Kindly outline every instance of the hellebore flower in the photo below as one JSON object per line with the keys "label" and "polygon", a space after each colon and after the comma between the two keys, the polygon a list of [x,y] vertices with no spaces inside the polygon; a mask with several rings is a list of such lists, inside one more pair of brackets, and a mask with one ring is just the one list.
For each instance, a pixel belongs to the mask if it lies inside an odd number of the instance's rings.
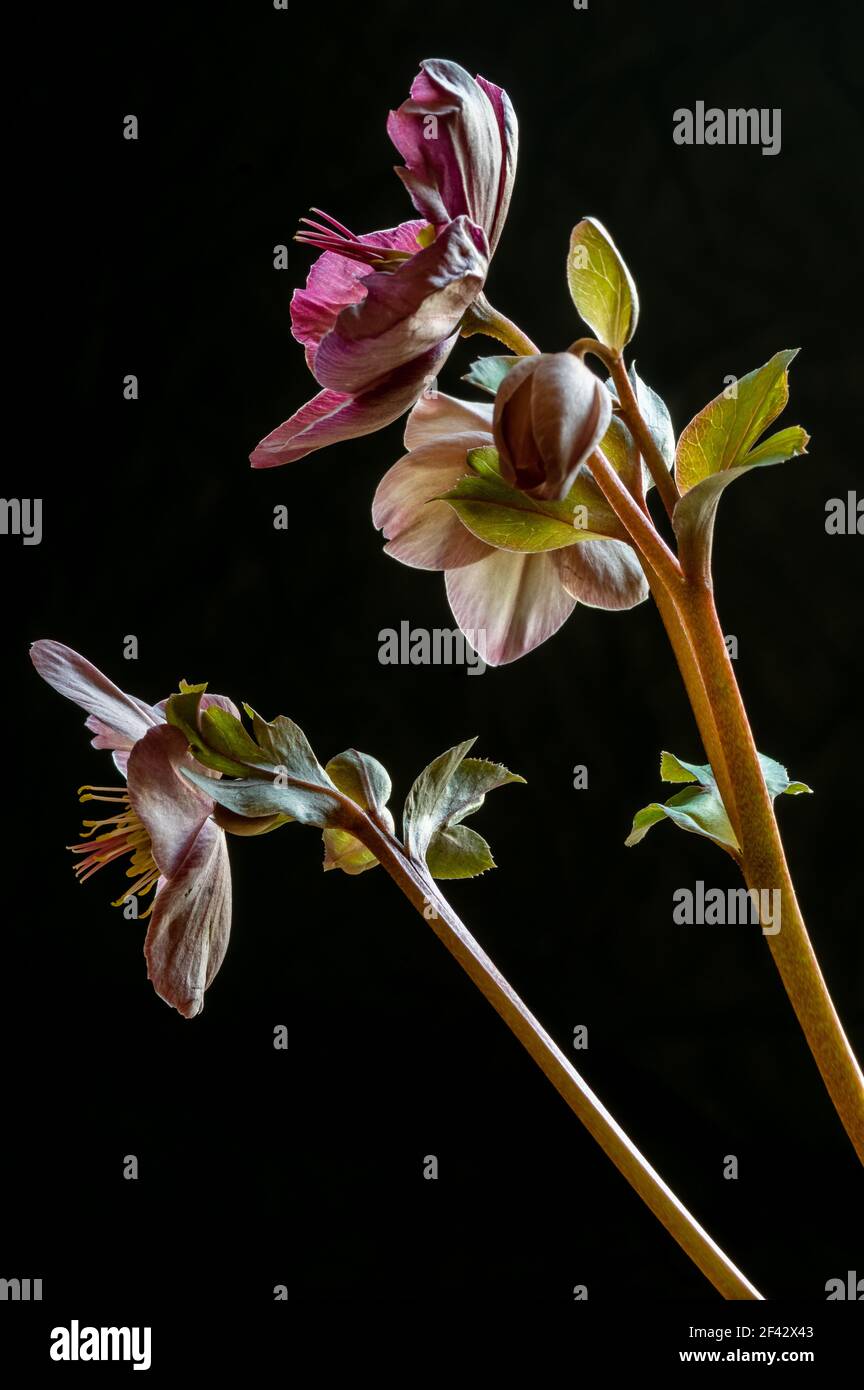
{"label": "hellebore flower", "polygon": [[[444,571],[447,597],[458,626],[488,665],[506,664],[534,649],[559,629],[578,603],[614,610],[631,608],[648,597],[642,569],[584,462],[609,425],[608,392],[604,403],[575,382],[573,410],[562,397],[554,408],[544,395],[551,382],[572,381],[571,368],[558,364],[552,372],[539,356],[516,366],[499,390],[495,406],[459,401],[441,394],[422,398],[409,415],[404,438],[408,452],[383,477],[373,503],[373,521],[387,539],[386,552],[412,567]],[[582,508],[588,526],[579,525],[583,538],[571,541],[569,517]],[[484,479],[472,467],[468,451],[482,450]],[[520,523],[525,519],[536,529],[526,542]],[[573,357],[574,364],[596,383],[591,373]]]}
{"label": "hellebore flower", "polygon": [[421,71],[412,83],[410,98],[388,116],[387,132],[407,164],[396,170],[420,215],[436,227],[464,214],[485,230],[493,254],[506,218],[514,182],[518,147],[518,125],[508,94],[478,75],[475,80],[455,62],[436,59],[421,62]]}
{"label": "hellebore flower", "polygon": [[294,461],[332,443],[374,432],[404,415],[443,366],[457,340],[465,313],[482,294],[490,257],[506,215],[515,169],[517,136],[515,116],[504,92],[450,62],[429,60],[412,86],[412,98],[389,117],[388,129],[409,167],[396,169],[422,218],[387,230],[357,236],[327,214],[313,209],[320,220],[302,219],[308,225],[295,239],[323,252],[311,268],[305,290],[296,290],[291,303],[292,334],[305,347],[307,364],[323,390],[261,441],[251,456],[252,467],[263,468]]}
{"label": "hellebore flower", "polygon": [[[214,802],[180,774],[182,767],[199,767],[190,756],[184,734],[164,721],[163,705],[150,706],[119,689],[83,657],[59,642],[40,640],[31,647],[32,664],[49,685],[87,711],[86,727],[94,734],[92,746],[113,752],[115,763],[127,779],[126,787],[82,786],[79,800],[105,802],[114,808],[106,818],[86,821],[81,842],[68,848],[80,858],[74,871],[82,882],[112,861],[128,859],[127,877],[134,882],[114,903],[115,907],[154,892],[153,900],[140,918],[149,918],[144,950],[150,980],[160,997],[189,1019],[202,1011],[204,993],[220,968],[227,947],[231,920],[231,882],[225,834],[213,821]],[[204,695],[201,706],[217,705],[236,715],[236,707],[226,697]]]}

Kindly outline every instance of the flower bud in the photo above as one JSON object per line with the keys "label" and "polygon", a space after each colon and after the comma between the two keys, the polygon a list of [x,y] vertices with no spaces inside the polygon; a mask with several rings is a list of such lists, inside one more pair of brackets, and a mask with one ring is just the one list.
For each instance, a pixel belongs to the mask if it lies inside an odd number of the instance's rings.
{"label": "flower bud", "polygon": [[498,390],[492,424],[503,480],[538,499],[555,500],[566,496],[580,467],[605,434],[612,413],[610,393],[576,355],[564,353],[530,355],[511,368]]}

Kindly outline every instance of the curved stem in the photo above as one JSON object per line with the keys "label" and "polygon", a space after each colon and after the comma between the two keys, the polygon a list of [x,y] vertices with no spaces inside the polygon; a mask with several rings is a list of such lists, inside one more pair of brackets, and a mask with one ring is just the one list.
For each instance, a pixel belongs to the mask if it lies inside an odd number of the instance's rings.
{"label": "curved stem", "polygon": [[482,293],[466,312],[461,323],[461,336],[468,337],[481,333],[498,340],[518,355],[537,355],[541,351],[518,326],[492,306]]}
{"label": "curved stem", "polygon": [[695,653],[729,768],[733,771],[736,830],[742,850],[744,876],[750,888],[780,891],[780,929],[768,936],[768,943],[785,988],[839,1116],[859,1156],[864,1164],[864,1079],[833,1004],[809,938],[790,875],[772,803],[709,586],[701,582],[689,581],[679,609]]}
{"label": "curved stem", "polygon": [[425,867],[419,868],[395,838],[372,821],[360,810],[353,833],[374,853],[391,877],[498,1013],[625,1178],[705,1276],[726,1299],[761,1300],[762,1296],[707,1234],[642,1155],[476,941],[434,884]]}

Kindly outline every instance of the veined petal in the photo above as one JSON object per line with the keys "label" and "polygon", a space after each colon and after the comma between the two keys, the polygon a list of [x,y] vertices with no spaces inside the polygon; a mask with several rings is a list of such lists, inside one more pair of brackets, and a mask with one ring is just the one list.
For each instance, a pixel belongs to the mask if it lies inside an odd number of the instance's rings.
{"label": "veined petal", "polygon": [[51,640],[39,640],[33,644],[30,651],[31,659],[40,676],[60,694],[71,700],[88,713],[86,727],[97,735],[92,742],[94,747],[127,750],[151,728],[163,721],[157,710],[134,697],[123,692],[86,659],[65,645]]}
{"label": "veined petal", "polygon": [[377,385],[357,395],[326,390],[321,392],[260,442],[249,459],[254,468],[272,467],[298,460],[319,449],[334,443],[372,433],[393,422],[408,410],[420,394],[429,379],[435,376],[454,345],[458,335],[454,334],[450,339],[424,355],[408,362]]}
{"label": "veined petal", "polygon": [[149,731],[135,746],[129,755],[127,773],[130,804],[147,831],[151,842],[152,856],[162,876],[171,879],[187,857],[205,822],[212,813],[213,803],[180,774],[179,767],[190,765],[186,736],[173,725],[164,724]]}
{"label": "veined petal", "polygon": [[189,852],[173,878],[160,880],[144,946],[149,978],[160,997],[189,1019],[203,1010],[204,994],[221,966],[228,944],[231,920],[231,880],[225,834],[209,819],[203,825]]}
{"label": "veined petal", "polygon": [[375,271],[366,277],[367,294],[361,303],[350,305],[340,312],[333,330],[323,338],[314,358],[314,375],[321,385],[334,391],[358,393],[415,359],[432,351],[455,334],[463,314],[482,289],[488,265],[488,249],[484,233],[464,216],[447,225],[432,244],[394,271]]}
{"label": "veined petal", "polygon": [[491,548],[470,533],[447,502],[436,500],[470,470],[466,458],[468,450],[491,443],[491,438],[485,431],[468,431],[441,438],[406,455],[385,474],[376,492],[372,509],[373,522],[389,542],[385,547],[386,552],[406,564],[422,569],[443,570],[471,564],[491,553]]}
{"label": "veined petal", "polygon": [[[292,335],[314,353],[323,337],[332,329],[341,310],[350,304],[362,301],[368,293],[364,281],[369,276],[369,265],[328,250],[318,257],[309,270],[305,290],[296,289],[291,302]],[[356,239],[364,245],[416,254],[420,248],[417,237],[427,224],[422,220],[413,220],[396,227],[361,235]]]}
{"label": "veined petal", "polygon": [[406,423],[404,442],[406,449],[413,450],[423,445],[433,443],[443,436],[468,431],[484,430],[487,436],[482,443],[490,445],[494,442],[491,429],[494,409],[494,402],[466,402],[437,391],[423,394],[413,408]]}
{"label": "veined petal", "polygon": [[610,610],[624,610],[636,606],[648,597],[649,589],[644,573],[631,546],[625,542],[614,540],[584,541],[560,551],[553,552],[552,557],[558,567],[561,583],[567,593],[585,605]]}
{"label": "veined petal", "polygon": [[[387,132],[407,165],[396,170],[419,213],[436,225],[465,213],[486,230],[492,251],[496,246],[506,216],[515,170],[518,138],[516,118],[505,92],[482,79],[474,80],[463,67],[449,60],[425,59],[412,85],[410,98],[388,117]],[[432,116],[437,122],[433,138],[427,138],[426,118]]]}
{"label": "veined petal", "polygon": [[573,610],[577,601],[562,588],[553,552],[524,554],[497,550],[476,564],[446,572],[447,595],[456,621],[474,648],[489,665],[496,666],[508,663],[534,649],[558,630]]}

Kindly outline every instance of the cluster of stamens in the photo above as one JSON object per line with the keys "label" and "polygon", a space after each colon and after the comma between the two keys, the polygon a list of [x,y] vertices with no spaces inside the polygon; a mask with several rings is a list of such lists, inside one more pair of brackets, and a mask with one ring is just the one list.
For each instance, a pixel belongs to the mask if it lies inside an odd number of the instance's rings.
{"label": "cluster of stamens", "polygon": [[[76,876],[83,882],[107,864],[126,856],[132,856],[125,876],[136,881],[112,904],[119,907],[133,897],[141,897],[154,889],[161,874],[153,859],[149,834],[131,806],[128,791],[120,787],[106,787],[84,786],[79,789],[80,802],[99,801],[116,804],[123,809],[101,820],[85,820],[81,837],[83,842],[67,847],[73,854],[86,856],[75,865]],[[142,920],[152,912],[153,903],[139,916]]]}

